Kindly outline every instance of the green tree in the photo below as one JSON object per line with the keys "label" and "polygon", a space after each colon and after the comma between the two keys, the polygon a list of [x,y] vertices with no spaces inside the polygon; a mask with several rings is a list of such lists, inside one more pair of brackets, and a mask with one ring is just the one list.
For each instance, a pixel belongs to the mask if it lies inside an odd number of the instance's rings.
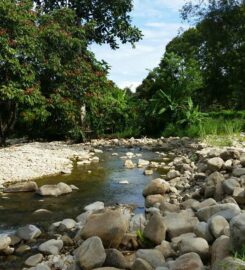
{"label": "green tree", "polygon": [[118,43],[119,39],[123,43],[129,42],[133,44],[140,40],[142,36],[141,31],[136,27],[131,25],[131,17],[129,15],[133,8],[132,0],[113,0],[115,1],[107,0],[33,0],[39,8],[40,6],[44,12],[48,12],[51,10],[63,8],[70,8],[76,12],[76,23],[83,26],[86,34],[86,38],[90,43],[95,42],[99,44],[108,43],[113,49],[118,48]]}

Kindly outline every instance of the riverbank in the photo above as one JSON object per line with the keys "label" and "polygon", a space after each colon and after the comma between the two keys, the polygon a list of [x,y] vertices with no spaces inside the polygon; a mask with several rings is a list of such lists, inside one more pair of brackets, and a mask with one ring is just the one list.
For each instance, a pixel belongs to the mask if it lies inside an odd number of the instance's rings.
{"label": "riverbank", "polygon": [[[157,170],[160,174],[160,178],[148,178],[148,182],[141,191],[145,199],[145,209],[144,214],[135,214],[130,206],[105,206],[106,201],[96,202],[86,206],[79,216],[66,215],[56,222],[50,224],[49,229],[44,231],[35,224],[21,227],[13,234],[0,238],[0,252],[6,257],[23,252],[31,252],[31,256],[25,262],[26,267],[34,267],[27,269],[40,270],[48,270],[52,269],[73,270],[77,269],[88,270],[94,269],[101,270],[129,269],[134,270],[204,270],[245,269],[243,249],[245,244],[245,148],[241,143],[231,147],[209,147],[202,143],[186,138],[160,138],[162,139],[120,140],[96,140],[83,145],[83,149],[88,149],[92,156],[96,153],[102,153],[101,147],[109,146],[111,158],[118,161],[125,170],[135,170],[139,175],[146,174],[152,174]],[[135,146],[150,150],[157,155],[157,159],[143,159],[141,155],[133,150]],[[126,147],[125,152],[118,153],[115,146]],[[65,201],[65,195],[61,198]]]}

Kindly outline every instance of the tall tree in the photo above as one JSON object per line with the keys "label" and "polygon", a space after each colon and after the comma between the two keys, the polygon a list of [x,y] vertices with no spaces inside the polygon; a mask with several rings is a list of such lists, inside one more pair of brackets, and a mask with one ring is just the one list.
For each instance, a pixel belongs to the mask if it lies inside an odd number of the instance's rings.
{"label": "tall tree", "polygon": [[118,48],[118,41],[125,43],[129,42],[133,44],[141,39],[142,35],[140,30],[136,27],[132,25],[130,14],[133,8],[132,0],[113,0],[115,1],[107,0],[33,0],[37,6],[42,8],[44,12],[65,7],[73,9],[76,13],[76,21],[78,25],[83,25],[86,32],[86,38],[91,42],[95,42],[99,44],[108,43],[113,49]]}

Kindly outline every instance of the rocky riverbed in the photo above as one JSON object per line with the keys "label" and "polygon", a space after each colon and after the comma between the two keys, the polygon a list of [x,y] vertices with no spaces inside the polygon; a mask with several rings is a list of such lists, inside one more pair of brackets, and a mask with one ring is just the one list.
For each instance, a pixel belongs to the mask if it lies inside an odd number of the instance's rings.
{"label": "rocky riverbed", "polygon": [[[238,270],[245,269],[244,255],[245,239],[245,148],[242,144],[227,148],[213,148],[186,138],[157,139],[93,141],[84,145],[67,146],[75,151],[79,146],[84,156],[84,149],[89,149],[86,153],[88,163],[99,152],[98,148],[106,146],[140,147],[153,150],[158,156],[158,161],[145,160],[129,149],[124,156],[119,156],[116,150],[111,154],[116,158],[120,158],[122,165],[129,170],[137,168],[148,175],[159,169],[162,173],[160,177],[150,180],[142,191],[145,201],[145,213],[135,214],[131,205],[121,205],[105,207],[104,202],[96,202],[86,206],[81,214],[76,217],[66,217],[51,224],[47,231],[43,231],[34,224],[27,224],[17,229],[15,233],[0,235],[0,260],[32,250],[33,255],[26,260],[23,269],[42,270],[88,270],[92,269],[111,270],[121,269],[144,270],[202,270],[206,269],[219,270]],[[81,154],[75,153],[75,159]]]}

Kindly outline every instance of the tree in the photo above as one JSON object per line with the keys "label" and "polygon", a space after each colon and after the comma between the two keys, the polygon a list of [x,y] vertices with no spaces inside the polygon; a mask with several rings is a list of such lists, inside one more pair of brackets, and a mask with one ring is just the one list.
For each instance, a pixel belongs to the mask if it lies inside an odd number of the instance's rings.
{"label": "tree", "polygon": [[76,12],[76,23],[83,26],[86,34],[86,38],[90,43],[95,42],[99,44],[107,43],[114,49],[118,48],[118,39],[123,43],[129,42],[133,44],[140,40],[142,36],[141,31],[136,27],[131,25],[131,19],[129,14],[132,10],[133,7],[132,0],[113,0],[115,1],[107,0],[33,0],[37,6],[41,8],[44,12],[48,12],[51,10],[64,8],[70,8]]}

